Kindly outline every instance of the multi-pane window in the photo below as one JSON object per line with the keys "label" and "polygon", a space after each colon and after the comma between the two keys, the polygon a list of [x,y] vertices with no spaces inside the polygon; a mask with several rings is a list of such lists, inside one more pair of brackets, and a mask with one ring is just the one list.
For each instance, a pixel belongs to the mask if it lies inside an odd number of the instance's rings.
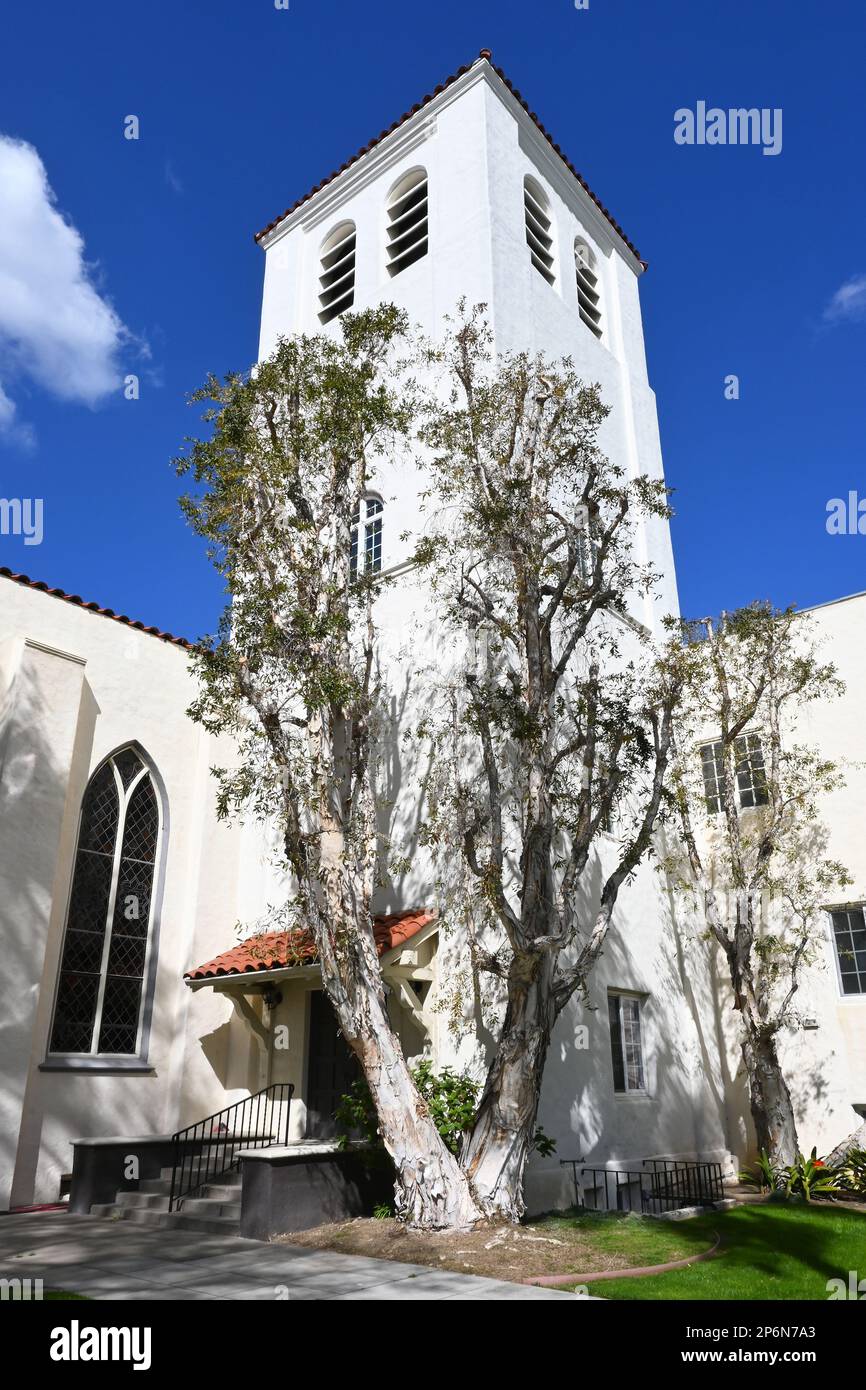
{"label": "multi-pane window", "polygon": [[151,931],[155,866],[160,832],[159,802],[149,771],[133,748],[126,748],[110,758],[94,773],[83,798],[80,827],[49,1049],[50,1054],[136,1055],[141,1031],[143,993]]}
{"label": "multi-pane window", "polygon": [[389,275],[393,277],[426,255],[428,250],[428,184],[426,172],[422,169],[416,169],[400,179],[389,196],[387,208],[387,267]]}
{"label": "multi-pane window", "polygon": [[835,947],[841,980],[842,992],[847,995],[866,994],[866,921],[863,904],[852,908],[831,911]]}
{"label": "multi-pane window", "polygon": [[[735,792],[739,808],[751,808],[768,803],[768,793],[763,752],[759,734],[747,733],[734,739],[735,775]],[[723,787],[724,745],[720,741],[703,745],[700,751],[706,804],[708,812],[715,813],[723,809],[724,799]]]}
{"label": "multi-pane window", "polygon": [[595,257],[585,242],[578,238],[574,245],[575,268],[579,315],[583,321],[598,338],[602,337],[600,290],[599,282],[595,267]]}
{"label": "multi-pane window", "polygon": [[352,518],[350,549],[350,579],[356,579],[360,569],[363,574],[378,573],[382,567],[382,546],[383,504],[380,498],[372,496],[362,498]]}
{"label": "multi-pane window", "polygon": [[637,995],[610,993],[608,997],[612,1058],[615,1093],[642,1092],[646,1090],[641,1025],[641,1000]]}
{"label": "multi-pane window", "polygon": [[346,222],[337,226],[328,236],[322,245],[319,282],[319,319],[322,324],[326,324],[352,306],[354,299],[356,254],[356,230],[354,222]]}
{"label": "multi-pane window", "polygon": [[528,175],[524,181],[524,205],[526,238],[532,263],[549,284],[553,285],[555,281],[552,226],[548,199],[538,183]]}

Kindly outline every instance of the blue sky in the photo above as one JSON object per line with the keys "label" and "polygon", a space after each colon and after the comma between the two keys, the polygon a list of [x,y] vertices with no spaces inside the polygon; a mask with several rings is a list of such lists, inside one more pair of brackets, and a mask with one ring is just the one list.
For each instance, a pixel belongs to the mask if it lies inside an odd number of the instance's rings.
{"label": "blue sky", "polygon": [[[487,47],[651,264],[641,286],[650,378],[657,393],[665,467],[675,498],[674,542],[683,610],[693,616],[762,597],[806,606],[866,588],[866,536],[826,534],[827,499],[866,491],[866,189],[864,185],[866,13],[860,0],[732,0],[715,5],[655,0],[594,0],[580,12],[571,0],[502,0],[414,7],[377,0],[291,0],[288,12],[265,0],[151,0],[147,6],[46,2],[16,9],[15,58],[7,52],[0,95],[0,134],[35,146],[63,215],[82,237],[92,286],[74,292],[114,307],[96,321],[97,356],[141,377],[141,399],[129,402],[82,367],[94,341],[77,342],[86,313],[59,329],[50,305],[27,306],[29,340],[25,348],[5,321],[0,262],[0,497],[44,497],[44,539],[39,547],[0,535],[0,563],[190,638],[212,628],[221,601],[218,583],[175,506],[180,486],[168,463],[196,419],[184,398],[207,374],[247,366],[255,355],[263,258],[251,235],[483,47]],[[703,100],[710,106],[783,108],[783,149],[775,158],[754,147],[685,147],[673,140],[674,112]],[[61,272],[69,245],[44,255],[43,286]],[[122,138],[127,114],[140,117],[140,140]],[[725,400],[726,375],[739,376],[740,399]],[[0,259],[3,240],[5,190],[0,186]],[[846,309],[827,310],[847,285]]]}

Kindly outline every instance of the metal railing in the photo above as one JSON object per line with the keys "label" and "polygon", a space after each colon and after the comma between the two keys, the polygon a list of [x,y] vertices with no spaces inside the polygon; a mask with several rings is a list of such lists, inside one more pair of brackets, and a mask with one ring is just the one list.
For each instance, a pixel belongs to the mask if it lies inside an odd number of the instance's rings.
{"label": "metal railing", "polygon": [[239,1162],[237,1155],[240,1150],[288,1143],[291,1100],[294,1088],[290,1083],[275,1083],[173,1134],[173,1163],[169,1207],[170,1212],[178,1209],[186,1198],[200,1191],[203,1187],[237,1168]]}
{"label": "metal railing", "polygon": [[[584,1167],[580,1170],[582,1180],[588,1174],[590,1181],[581,1180],[579,1205],[588,1208],[587,1197],[592,1197],[592,1210],[639,1211],[644,1214],[657,1214],[692,1206],[708,1206],[723,1199],[724,1193],[722,1164],[718,1163],[660,1158],[644,1160],[640,1169],[621,1169]],[[576,1194],[578,1191],[576,1160],[574,1170]]]}

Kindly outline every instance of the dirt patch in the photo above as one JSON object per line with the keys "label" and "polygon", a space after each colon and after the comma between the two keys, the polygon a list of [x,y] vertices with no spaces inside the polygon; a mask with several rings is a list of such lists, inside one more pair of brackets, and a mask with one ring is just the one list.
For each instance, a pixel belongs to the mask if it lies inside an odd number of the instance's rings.
{"label": "dirt patch", "polygon": [[[464,1233],[412,1231],[392,1219],[360,1218],[274,1238],[276,1242],[410,1263],[519,1282],[530,1276],[577,1271],[604,1272],[628,1268],[636,1263],[633,1249],[599,1248],[609,1244],[594,1237],[593,1227],[571,1226],[562,1221],[536,1223],[521,1227],[485,1225]],[[630,1218],[623,1218],[623,1227],[627,1226]]]}

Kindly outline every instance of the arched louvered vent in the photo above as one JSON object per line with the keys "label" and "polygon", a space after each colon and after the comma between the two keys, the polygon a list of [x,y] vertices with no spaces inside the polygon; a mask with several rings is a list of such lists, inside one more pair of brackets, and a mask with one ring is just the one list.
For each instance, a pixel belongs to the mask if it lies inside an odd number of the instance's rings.
{"label": "arched louvered vent", "polygon": [[528,177],[524,180],[524,195],[526,238],[530,251],[532,263],[550,285],[554,285],[555,277],[554,271],[553,242],[548,200],[536,181]]}
{"label": "arched louvered vent", "polygon": [[325,324],[352,306],[354,298],[356,247],[356,229],[354,223],[347,222],[340,225],[331,232],[322,245],[319,302],[320,308],[318,317],[321,323]]}
{"label": "arched louvered vent", "polygon": [[575,266],[579,313],[581,318],[598,338],[602,337],[600,293],[598,277],[595,272],[595,258],[587,245],[578,238],[575,242]]}
{"label": "arched louvered vent", "polygon": [[387,267],[392,278],[427,254],[428,246],[428,183],[426,171],[417,168],[399,180],[389,196],[387,207]]}

